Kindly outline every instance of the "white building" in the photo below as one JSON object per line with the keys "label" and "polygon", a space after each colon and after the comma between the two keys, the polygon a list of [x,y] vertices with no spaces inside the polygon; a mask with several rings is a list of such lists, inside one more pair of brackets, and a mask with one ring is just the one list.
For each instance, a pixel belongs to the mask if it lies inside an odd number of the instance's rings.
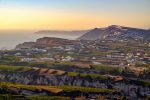
{"label": "white building", "polygon": [[40,58],[40,61],[55,61],[55,59],[54,58],[50,58],[44,57],[45,58]]}
{"label": "white building", "polygon": [[35,59],[33,58],[23,58],[22,57],[21,62],[28,62],[35,61]]}
{"label": "white building", "polygon": [[70,56],[66,56],[68,57],[62,57],[62,61],[66,62],[69,61],[73,61],[75,59]]}

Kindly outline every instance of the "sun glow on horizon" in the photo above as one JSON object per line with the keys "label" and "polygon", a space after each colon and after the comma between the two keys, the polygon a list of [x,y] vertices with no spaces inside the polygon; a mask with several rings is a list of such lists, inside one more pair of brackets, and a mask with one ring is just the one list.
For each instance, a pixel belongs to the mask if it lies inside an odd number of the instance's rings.
{"label": "sun glow on horizon", "polygon": [[[101,10],[98,5],[94,5],[96,6],[95,8],[91,8],[92,10],[90,11],[85,7],[81,7],[81,5],[73,8],[71,7],[65,7],[63,4],[63,7],[50,7],[52,8],[41,6],[35,6],[31,7],[32,3],[29,8],[24,5],[23,7],[19,6],[22,4],[18,5],[8,5],[0,6],[0,29],[57,29],[64,30],[83,29],[88,29],[96,27],[104,27],[112,24],[128,26],[143,28],[149,28],[150,26],[150,18],[149,20],[150,14],[150,13],[147,12],[150,10],[149,7],[145,6],[145,8],[142,7],[137,9],[137,12],[129,11],[124,11],[125,7],[120,10],[119,10],[114,7],[113,11],[113,7],[105,10],[103,6]],[[45,0],[42,2],[46,1],[50,4],[52,2]],[[35,0],[31,0],[31,1],[36,3]],[[87,2],[91,2],[91,0],[87,0]],[[91,4],[87,4],[87,8],[89,6]],[[58,0],[60,5],[61,4],[60,2],[62,1]],[[8,2],[11,0],[5,0]],[[95,2],[97,1],[98,3],[98,0],[94,0]],[[97,13],[93,10],[97,10]],[[14,0],[14,2],[16,1],[18,0]],[[138,13],[138,9],[140,9],[139,11]],[[30,2],[29,0],[27,1]],[[42,0],[37,0],[40,1]],[[63,0],[66,1],[68,0]],[[147,0],[142,0],[145,1]],[[63,8],[65,9],[60,9]],[[146,12],[141,12],[144,11]]]}

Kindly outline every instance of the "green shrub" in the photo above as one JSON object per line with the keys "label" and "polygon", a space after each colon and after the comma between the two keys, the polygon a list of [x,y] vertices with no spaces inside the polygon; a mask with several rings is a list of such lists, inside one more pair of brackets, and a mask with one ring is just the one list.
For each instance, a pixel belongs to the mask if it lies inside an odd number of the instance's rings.
{"label": "green shrub", "polygon": [[108,93],[113,92],[117,92],[117,90],[109,89],[95,88],[86,87],[74,86],[58,86],[58,88],[60,88],[64,90],[65,91],[70,91],[68,92],[74,91],[87,92],[94,92],[101,93],[105,92]]}
{"label": "green shrub", "polygon": [[30,99],[28,100],[72,100],[68,97],[58,96],[31,96],[26,98]]}
{"label": "green shrub", "polygon": [[68,72],[68,74],[66,75],[73,77],[80,75],[78,74],[80,73],[72,72]]}
{"label": "green shrub", "polygon": [[97,73],[106,74],[113,74],[118,75],[122,74],[123,70],[123,68],[119,67],[114,67],[103,65],[92,65],[92,67]]}
{"label": "green shrub", "polygon": [[90,74],[82,73],[72,72],[68,72],[68,74],[67,75],[71,77],[77,77],[75,76],[84,77],[90,77],[92,79],[107,80],[108,78],[108,77],[104,75],[96,74]]}

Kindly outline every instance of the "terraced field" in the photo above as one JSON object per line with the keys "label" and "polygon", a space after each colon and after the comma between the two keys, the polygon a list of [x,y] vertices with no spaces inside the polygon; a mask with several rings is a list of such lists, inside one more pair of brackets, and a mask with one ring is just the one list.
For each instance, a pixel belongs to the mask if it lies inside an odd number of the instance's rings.
{"label": "terraced field", "polygon": [[51,74],[56,75],[61,75],[65,74],[65,71],[59,70],[57,70],[46,68],[30,67],[24,66],[14,66],[4,65],[0,65],[0,71],[16,72],[25,72],[30,73],[31,71],[32,74],[45,75],[53,75]]}
{"label": "terraced field", "polygon": [[[2,99],[7,98],[9,100],[24,99],[31,100],[63,100],[71,100],[71,98],[75,98],[81,96],[86,96],[87,93],[90,93],[94,95],[100,94],[106,96],[110,94],[113,94],[119,97],[121,97],[117,94],[119,94],[119,91],[114,89],[110,89],[92,88],[85,87],[71,86],[51,86],[33,85],[27,85],[19,84],[4,82],[0,82],[0,99]],[[9,97],[9,99],[8,98],[6,97]],[[71,94],[73,95],[70,95]]]}

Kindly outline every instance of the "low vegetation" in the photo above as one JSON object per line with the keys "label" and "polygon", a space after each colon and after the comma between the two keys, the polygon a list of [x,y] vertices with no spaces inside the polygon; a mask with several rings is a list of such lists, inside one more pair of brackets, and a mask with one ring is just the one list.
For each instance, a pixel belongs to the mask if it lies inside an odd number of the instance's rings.
{"label": "low vegetation", "polygon": [[67,75],[71,77],[76,77],[77,76],[86,78],[84,77],[90,77],[92,79],[105,80],[109,79],[108,78],[106,75],[94,74],[90,74],[82,73],[72,72],[68,72],[68,74]]}
{"label": "low vegetation", "polygon": [[30,67],[20,66],[14,66],[4,65],[0,65],[0,70],[11,71],[26,71],[32,69]]}
{"label": "low vegetation", "polygon": [[134,79],[130,79],[130,82],[134,84],[142,86],[146,86],[150,87],[150,81],[148,80],[140,80]]}
{"label": "low vegetation", "polygon": [[85,92],[85,93],[89,92],[100,93],[98,92],[103,93],[105,92],[106,93],[118,92],[118,90],[113,89],[115,90],[111,89],[106,89],[94,88],[86,87],[72,86],[58,86],[58,88],[63,89],[65,91],[70,91],[68,92],[76,91]]}
{"label": "low vegetation", "polygon": [[[20,99],[22,100],[26,99],[31,100],[70,100],[70,97],[75,96],[81,96],[81,94],[88,93],[106,93],[110,94],[112,93],[116,93],[120,92],[120,91],[113,89],[109,89],[93,88],[87,87],[71,86],[50,86],[34,85],[27,85],[12,83],[4,82],[0,82],[0,99],[5,100],[16,100],[16,98],[20,100]],[[31,91],[35,93],[37,93],[38,94],[30,95],[31,96],[24,95],[20,92],[23,90],[26,90]],[[46,95],[38,95],[39,92],[43,92],[41,91],[46,91],[49,94]],[[50,94],[52,95],[47,95]],[[71,95],[72,94],[74,95]]]}
{"label": "low vegetation", "polygon": [[104,52],[92,51],[90,54],[90,56],[102,56],[111,55],[111,52]]}
{"label": "low vegetation", "polygon": [[58,96],[31,96],[27,97],[29,100],[71,100],[70,97]]}
{"label": "low vegetation", "polygon": [[123,70],[123,68],[119,67],[114,67],[103,65],[92,65],[92,68],[98,73],[105,74],[109,74],[118,75],[122,74]]}

